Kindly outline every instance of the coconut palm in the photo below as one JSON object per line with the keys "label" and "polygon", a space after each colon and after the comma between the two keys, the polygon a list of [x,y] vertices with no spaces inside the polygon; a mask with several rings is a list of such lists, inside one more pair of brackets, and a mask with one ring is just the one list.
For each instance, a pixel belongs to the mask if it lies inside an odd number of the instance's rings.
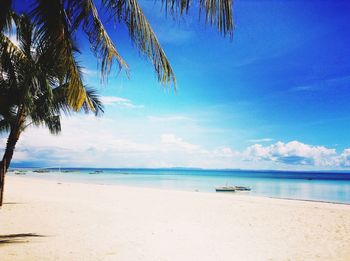
{"label": "coconut palm", "polygon": [[[0,166],[0,207],[2,204],[5,174],[10,164],[15,148],[17,142],[22,132],[29,126],[46,126],[52,134],[58,134],[61,130],[60,117],[62,113],[68,114],[76,109],[75,104],[72,104],[69,99],[70,92],[77,85],[84,93],[84,101],[79,101],[79,107],[86,112],[90,111],[96,114],[103,112],[103,107],[94,90],[85,87],[81,78],[80,68],[74,58],[74,54],[78,50],[72,45],[73,54],[69,57],[48,57],[48,55],[57,52],[51,44],[45,45],[39,40],[40,30],[36,28],[32,25],[28,16],[24,15],[19,16],[12,15],[16,25],[18,46],[14,43],[4,34],[0,34],[0,132],[5,131],[9,134],[8,137],[6,147]],[[70,59],[74,66],[66,69],[64,61]]]}
{"label": "coconut palm", "polygon": [[[75,67],[75,62],[70,58],[73,51],[70,39],[76,35],[78,31],[82,31],[87,35],[92,51],[98,59],[100,66],[102,79],[106,78],[114,62],[121,69],[128,70],[128,66],[119,53],[117,47],[116,42],[111,39],[104,25],[107,22],[114,22],[116,29],[125,24],[132,41],[140,52],[151,60],[159,82],[166,84],[173,82],[175,87],[176,80],[174,72],[159,42],[137,0],[31,0],[29,10],[32,18],[38,28],[38,42],[45,46],[54,44],[54,53],[48,53],[48,57],[66,57],[63,61],[66,67]],[[216,26],[220,33],[231,36],[233,31],[232,6],[232,0],[158,0],[163,4],[165,12],[175,17],[187,14],[192,6],[199,9],[199,15],[205,19],[206,23]],[[8,31],[11,26],[11,19],[14,13],[13,5],[23,0],[0,0],[0,31]],[[85,96],[82,85],[71,84],[69,88],[69,101],[75,109],[79,109]],[[72,81],[76,81],[79,77],[77,72],[71,75]],[[109,19],[101,19],[100,12]]]}

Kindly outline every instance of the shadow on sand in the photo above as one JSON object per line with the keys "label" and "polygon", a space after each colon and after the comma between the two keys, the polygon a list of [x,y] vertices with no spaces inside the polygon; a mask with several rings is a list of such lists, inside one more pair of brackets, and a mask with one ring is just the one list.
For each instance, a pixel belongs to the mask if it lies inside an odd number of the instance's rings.
{"label": "shadow on sand", "polygon": [[25,243],[29,242],[28,238],[41,237],[45,237],[44,235],[40,235],[33,233],[23,233],[19,234],[16,234],[0,235],[0,246],[4,244],[17,243]]}

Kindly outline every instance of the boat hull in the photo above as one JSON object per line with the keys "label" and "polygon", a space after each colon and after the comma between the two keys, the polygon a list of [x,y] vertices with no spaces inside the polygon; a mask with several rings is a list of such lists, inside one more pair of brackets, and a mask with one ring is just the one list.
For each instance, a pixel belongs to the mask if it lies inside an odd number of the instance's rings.
{"label": "boat hull", "polygon": [[216,192],[228,192],[245,191],[250,191],[251,189],[247,187],[239,186],[226,186],[222,187],[217,187],[215,188]]}

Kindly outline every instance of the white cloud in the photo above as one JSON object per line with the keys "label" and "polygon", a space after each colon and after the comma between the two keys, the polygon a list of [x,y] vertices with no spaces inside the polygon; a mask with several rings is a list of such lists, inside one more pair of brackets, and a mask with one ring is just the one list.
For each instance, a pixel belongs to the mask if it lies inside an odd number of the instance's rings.
{"label": "white cloud", "polygon": [[350,167],[350,149],[345,149],[340,155],[337,159],[337,164],[342,167]]}
{"label": "white cloud", "polygon": [[314,90],[316,87],[313,85],[301,85],[303,86],[298,86],[291,89],[292,92],[296,92],[309,91]]}
{"label": "white cloud", "polygon": [[130,100],[125,98],[113,96],[101,96],[100,98],[103,104],[106,105],[117,105],[128,108],[134,109],[138,108],[142,108],[145,106],[141,105],[137,105],[133,104]]}
{"label": "white cloud", "polygon": [[[99,118],[89,115],[80,114],[75,116],[62,118],[62,133],[57,136],[51,136],[46,128],[30,128],[24,132],[19,141],[14,156],[13,162],[25,164],[29,162],[39,165],[53,166],[100,167],[173,167],[177,166],[211,168],[284,169],[338,169],[350,167],[350,148],[338,153],[335,149],[322,146],[313,146],[296,141],[286,142],[277,142],[270,145],[254,144],[240,151],[229,146],[216,146],[210,147],[202,143],[196,143],[183,132],[183,136],[176,130],[172,132],[162,132],[162,128],[157,128],[158,125],[150,124],[148,119],[139,120]],[[3,149],[7,139],[0,137],[0,145]]]}
{"label": "white cloud", "polygon": [[235,158],[236,160],[241,158],[241,153],[232,149],[233,148],[227,147],[219,147],[214,149],[211,151],[206,152],[210,154],[217,158],[229,160],[228,159],[234,160]]}
{"label": "white cloud", "polygon": [[[91,115],[79,115],[75,116],[62,118],[62,133],[56,136],[50,135],[46,128],[30,128],[23,133],[17,145],[13,160],[14,163],[34,163],[34,165],[44,165],[54,167],[60,166],[111,167],[175,167],[175,166],[216,168],[237,166],[232,164],[232,159],[236,156],[231,148],[225,147],[211,149],[204,149],[199,145],[187,141],[175,134],[155,134],[153,139],[152,134],[147,128],[155,132],[154,127],[146,124],[147,120],[136,125],[123,122],[123,129],[117,121],[106,118],[97,118]],[[6,144],[6,139],[2,137],[0,141],[2,148]]]}
{"label": "white cloud", "polygon": [[171,115],[167,116],[148,116],[149,121],[154,122],[165,122],[182,121],[191,121],[192,119],[188,117],[180,115]]}
{"label": "white cloud", "polygon": [[198,149],[199,149],[199,146],[184,141],[180,138],[177,137],[173,134],[164,134],[162,135],[161,136],[161,141],[164,145],[165,144],[178,147],[186,150],[191,151]]}
{"label": "white cloud", "polygon": [[248,140],[248,142],[253,143],[268,142],[273,141],[273,139],[271,138],[262,138],[260,139],[252,139]]}
{"label": "white cloud", "polygon": [[[97,165],[102,166],[106,165],[111,166],[126,165],[128,154],[130,159],[141,158],[140,155],[149,153],[155,150],[155,147],[150,144],[135,141],[130,137],[125,137],[122,132],[116,130],[116,124],[111,120],[107,118],[97,118],[91,115],[79,115],[75,116],[62,118],[62,133],[56,136],[50,135],[47,129],[43,128],[30,128],[22,134],[16,148],[14,156],[14,162],[27,162],[31,161],[35,162],[48,164],[51,166],[63,165],[70,166],[95,166]],[[6,143],[6,138],[0,140],[2,149]],[[141,164],[140,161],[135,161],[136,164]],[[129,165],[134,163],[131,159]]]}
{"label": "white cloud", "polygon": [[335,161],[334,157],[336,153],[335,149],[330,149],[323,146],[313,146],[309,145],[296,141],[292,141],[287,143],[279,142],[265,147],[260,144],[256,144],[249,147],[244,151],[244,156],[249,160],[253,160],[257,161],[261,160],[266,161],[271,161],[285,164],[296,165],[303,165],[326,166],[330,166],[334,165]]}
{"label": "white cloud", "polygon": [[347,75],[339,77],[324,79],[317,81],[314,82],[310,84],[306,85],[297,86],[290,89],[291,92],[301,92],[312,91],[316,91],[343,86],[347,86],[350,78],[350,75]]}

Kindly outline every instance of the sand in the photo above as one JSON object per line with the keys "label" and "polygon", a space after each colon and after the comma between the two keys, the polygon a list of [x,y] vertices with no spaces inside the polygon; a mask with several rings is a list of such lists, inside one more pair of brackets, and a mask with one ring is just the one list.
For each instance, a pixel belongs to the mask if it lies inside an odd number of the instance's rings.
{"label": "sand", "polygon": [[265,198],[240,195],[176,191],[106,185],[67,183],[43,180],[33,178],[8,176],[6,181],[5,204],[0,211],[0,260],[126,260],[176,260],[181,261],[234,260],[350,260],[350,206],[346,205]]}

